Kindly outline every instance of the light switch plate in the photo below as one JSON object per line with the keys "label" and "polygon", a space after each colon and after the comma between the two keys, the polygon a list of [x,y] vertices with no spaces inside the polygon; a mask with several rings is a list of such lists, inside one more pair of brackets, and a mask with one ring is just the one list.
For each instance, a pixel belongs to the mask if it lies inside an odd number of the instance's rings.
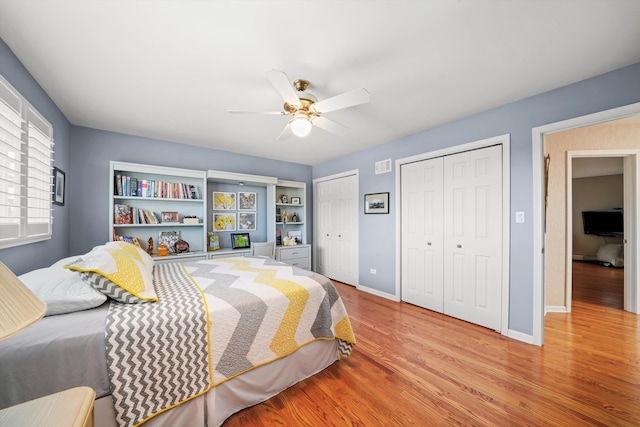
{"label": "light switch plate", "polygon": [[523,211],[519,211],[515,212],[515,222],[518,223],[524,223],[525,221],[525,212]]}

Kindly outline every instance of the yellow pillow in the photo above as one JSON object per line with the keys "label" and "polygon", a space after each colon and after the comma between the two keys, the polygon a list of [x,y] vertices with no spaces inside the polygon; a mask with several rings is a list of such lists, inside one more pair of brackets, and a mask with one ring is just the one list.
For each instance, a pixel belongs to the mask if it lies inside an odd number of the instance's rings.
{"label": "yellow pillow", "polygon": [[129,303],[154,302],[158,300],[153,284],[153,272],[154,260],[144,251],[135,245],[122,241],[118,241],[99,246],[70,264],[66,265],[65,268],[80,272],[84,279],[96,289],[108,296],[120,302]]}

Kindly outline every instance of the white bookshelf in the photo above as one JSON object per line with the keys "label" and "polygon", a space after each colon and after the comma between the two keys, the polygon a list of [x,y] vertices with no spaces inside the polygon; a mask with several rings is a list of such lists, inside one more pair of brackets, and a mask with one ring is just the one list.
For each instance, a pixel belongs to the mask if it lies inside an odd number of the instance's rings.
{"label": "white bookshelf", "polygon": [[[135,237],[140,241],[143,248],[147,249],[149,237],[153,239],[153,249],[152,254],[157,261],[168,261],[189,258],[205,258],[207,250],[206,241],[207,220],[206,209],[206,171],[192,170],[124,162],[112,161],[110,165],[109,229],[108,240],[113,240],[113,235]],[[186,198],[187,194],[183,194],[184,198],[176,197],[161,197],[159,189],[153,194],[146,196],[139,196],[126,194],[123,186],[122,195],[118,194],[117,176],[126,176],[137,181],[177,183],[181,186],[185,184],[187,189],[193,188],[197,190],[199,199]],[[159,234],[163,231],[178,231],[181,239],[189,243],[189,252],[181,254],[160,257],[156,257]],[[141,223],[127,224],[118,224],[115,220],[115,205],[123,205],[152,212],[160,219],[160,223],[146,224]],[[178,223],[162,223],[162,212],[176,212],[178,216]],[[189,216],[196,217],[199,221],[195,224],[184,224],[184,218]]]}

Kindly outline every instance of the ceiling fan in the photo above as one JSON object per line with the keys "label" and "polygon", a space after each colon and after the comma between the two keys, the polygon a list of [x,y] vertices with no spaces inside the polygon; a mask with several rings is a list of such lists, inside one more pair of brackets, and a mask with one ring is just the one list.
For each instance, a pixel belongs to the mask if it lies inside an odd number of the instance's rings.
{"label": "ceiling fan", "polygon": [[310,84],[307,80],[299,79],[294,81],[292,85],[286,74],[281,71],[272,69],[265,72],[269,80],[284,100],[284,111],[272,112],[258,112],[231,110],[227,112],[234,114],[260,114],[291,115],[291,119],[279,136],[278,140],[284,140],[294,135],[300,137],[306,136],[310,133],[313,125],[332,133],[343,136],[349,131],[347,127],[324,117],[325,113],[369,102],[370,96],[369,92],[364,88],[356,89],[322,100],[318,101],[316,97],[306,91]]}

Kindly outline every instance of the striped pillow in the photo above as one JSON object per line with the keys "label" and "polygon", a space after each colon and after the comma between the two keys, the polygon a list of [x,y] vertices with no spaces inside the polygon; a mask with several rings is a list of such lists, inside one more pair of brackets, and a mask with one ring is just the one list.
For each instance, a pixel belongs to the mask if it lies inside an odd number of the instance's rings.
{"label": "striped pillow", "polygon": [[64,267],[79,272],[84,280],[97,290],[117,301],[125,303],[133,303],[154,302],[158,300],[153,284],[153,271],[154,261],[147,253],[137,246],[123,241],[110,242],[102,246],[98,246],[72,263]]}

